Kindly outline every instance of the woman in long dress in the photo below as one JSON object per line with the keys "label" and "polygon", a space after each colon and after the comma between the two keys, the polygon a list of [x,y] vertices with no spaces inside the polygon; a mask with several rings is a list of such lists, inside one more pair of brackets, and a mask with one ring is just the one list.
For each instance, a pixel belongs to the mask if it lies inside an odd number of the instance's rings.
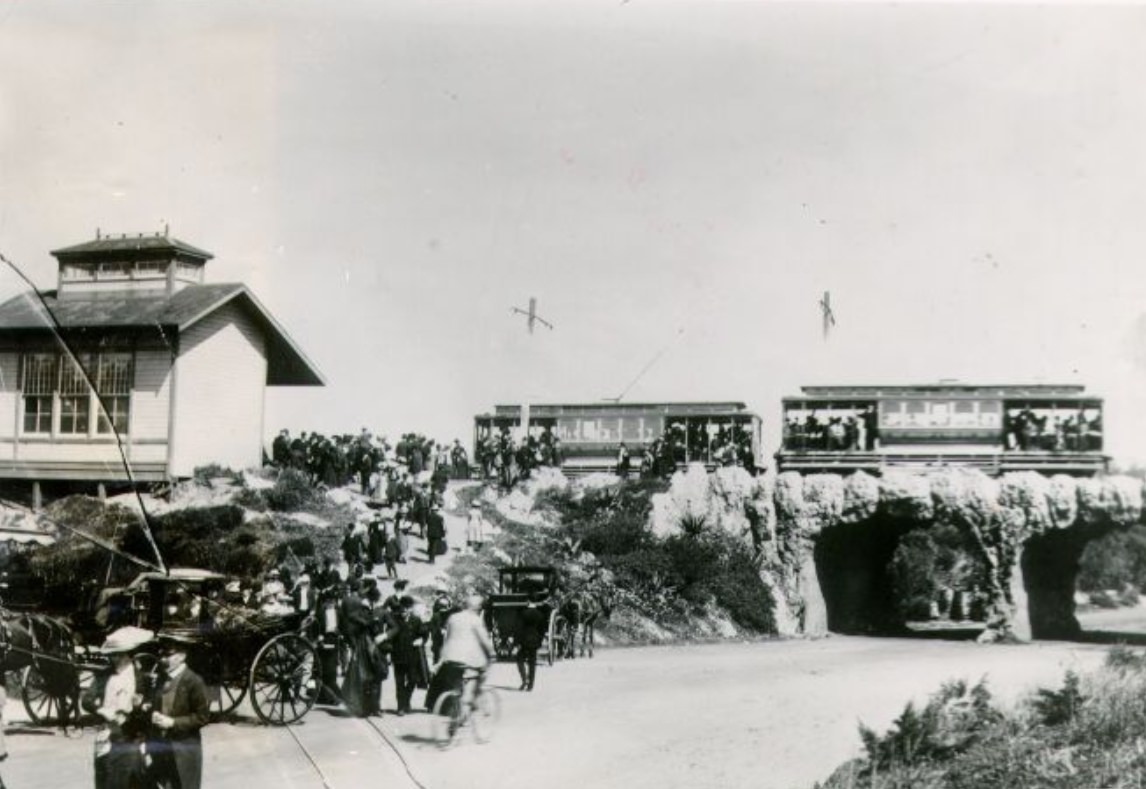
{"label": "woman in long dress", "polygon": [[380,711],[378,703],[381,679],[380,662],[374,640],[376,634],[376,620],[371,606],[363,596],[365,584],[361,579],[352,587],[343,600],[343,618],[344,634],[349,644],[350,656],[341,688],[344,705],[350,713],[358,717],[364,717],[376,714]]}
{"label": "woman in long dress", "polygon": [[479,506],[475,504],[470,508],[466,528],[466,539],[467,549],[474,551],[478,550],[485,541],[485,525],[483,515]]}

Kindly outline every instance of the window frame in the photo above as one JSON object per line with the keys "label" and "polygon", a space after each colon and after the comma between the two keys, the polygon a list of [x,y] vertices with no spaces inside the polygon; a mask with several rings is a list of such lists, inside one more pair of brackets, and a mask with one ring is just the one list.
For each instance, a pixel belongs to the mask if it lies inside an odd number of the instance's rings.
{"label": "window frame", "polygon": [[135,368],[135,353],[130,350],[112,348],[104,350],[78,352],[74,361],[70,354],[54,351],[24,351],[21,356],[19,437],[43,440],[104,440],[129,435]]}

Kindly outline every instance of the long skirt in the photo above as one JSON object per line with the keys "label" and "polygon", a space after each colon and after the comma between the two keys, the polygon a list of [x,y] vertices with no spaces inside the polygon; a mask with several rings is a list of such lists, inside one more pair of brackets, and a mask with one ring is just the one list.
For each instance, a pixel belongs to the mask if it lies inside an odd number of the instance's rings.
{"label": "long skirt", "polygon": [[344,704],[349,712],[358,717],[364,717],[378,712],[381,680],[372,664],[371,658],[361,646],[353,650],[343,681],[341,691]]}

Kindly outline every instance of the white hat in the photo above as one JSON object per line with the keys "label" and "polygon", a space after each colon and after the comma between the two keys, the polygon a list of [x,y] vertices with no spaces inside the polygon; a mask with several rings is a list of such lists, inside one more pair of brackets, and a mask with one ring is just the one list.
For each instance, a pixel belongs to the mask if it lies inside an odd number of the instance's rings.
{"label": "white hat", "polygon": [[99,650],[101,654],[112,654],[129,652],[153,640],[155,635],[149,630],[133,626],[125,626],[115,631],[108,636]]}

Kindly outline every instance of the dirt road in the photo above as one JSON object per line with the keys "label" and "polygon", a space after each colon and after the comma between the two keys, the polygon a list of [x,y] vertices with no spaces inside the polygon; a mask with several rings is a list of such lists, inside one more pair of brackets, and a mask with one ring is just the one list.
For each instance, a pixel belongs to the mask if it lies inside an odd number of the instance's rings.
{"label": "dirt road", "polygon": [[[983,647],[972,643],[835,637],[820,640],[601,650],[595,659],[562,663],[540,671],[534,693],[519,693],[513,664],[498,664],[491,678],[503,700],[503,720],[493,743],[481,745],[468,741],[444,753],[428,742],[429,716],[382,717],[379,727],[395,742],[416,778],[428,789],[611,787],[689,787],[780,789],[806,787],[858,752],[857,721],[884,728],[911,698],[922,700],[948,678],[987,676],[996,694],[1007,700],[1036,684],[1057,685],[1066,668],[1086,669],[1101,663],[1106,647],[1057,643]],[[244,723],[211,725],[205,730],[206,768],[204,785],[220,789],[343,789],[386,778],[389,786],[409,785],[401,765],[366,722],[315,709],[293,732]],[[52,733],[9,733],[10,758],[0,769],[8,786],[52,788],[88,785],[93,732],[69,738]],[[9,703],[10,723],[20,730],[21,709]],[[386,708],[394,709],[392,681],[385,684]]]}
{"label": "dirt road", "polygon": [[504,714],[495,742],[481,746],[471,742],[441,754],[422,742],[423,720],[403,720],[396,729],[408,747],[407,757],[415,773],[428,788],[449,789],[487,785],[507,789],[534,787],[690,787],[781,789],[809,786],[858,752],[857,721],[881,728],[887,726],[910,698],[923,700],[945,680],[962,677],[975,681],[985,674],[997,695],[1009,701],[1037,683],[1057,686],[1066,668],[1086,669],[1102,662],[1104,647],[1060,644],[985,647],[970,643],[833,637],[824,640],[600,651],[594,660],[562,664],[541,673],[535,693],[519,693],[508,666],[502,666]]}

